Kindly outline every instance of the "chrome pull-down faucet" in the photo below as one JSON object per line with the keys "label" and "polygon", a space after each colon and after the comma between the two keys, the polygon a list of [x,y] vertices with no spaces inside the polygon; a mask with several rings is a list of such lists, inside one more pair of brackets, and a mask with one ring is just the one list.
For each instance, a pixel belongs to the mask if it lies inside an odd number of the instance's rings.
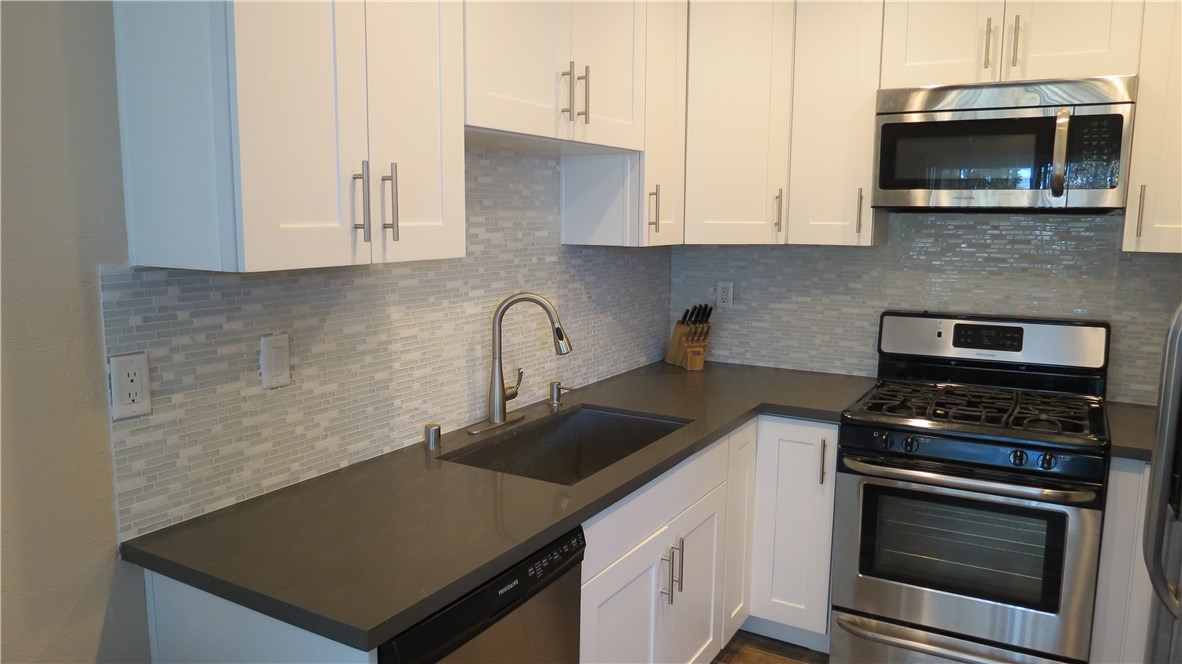
{"label": "chrome pull-down faucet", "polygon": [[572,351],[572,345],[563,328],[558,315],[552,304],[545,298],[534,293],[522,292],[510,296],[500,303],[493,315],[491,327],[492,353],[488,403],[488,416],[487,423],[468,429],[469,433],[477,433],[506,422],[506,402],[516,397],[523,375],[523,369],[518,369],[517,384],[511,387],[505,387],[502,363],[502,322],[507,309],[520,302],[531,302],[541,307],[549,318],[556,355],[564,355]]}

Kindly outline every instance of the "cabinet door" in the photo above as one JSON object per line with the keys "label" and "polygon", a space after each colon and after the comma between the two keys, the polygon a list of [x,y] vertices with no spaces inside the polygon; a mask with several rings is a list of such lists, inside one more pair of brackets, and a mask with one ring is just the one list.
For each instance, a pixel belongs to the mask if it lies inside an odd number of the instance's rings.
{"label": "cabinet door", "polygon": [[686,83],[688,20],[688,3],[682,0],[667,2],[652,2],[647,7],[646,73],[645,82],[645,134],[643,164],[644,189],[640,219],[643,226],[640,234],[642,246],[681,245],[684,239],[684,215]]}
{"label": "cabinet door", "polygon": [[829,604],[829,578],[837,431],[834,425],[761,416],[759,423],[756,469],[756,495],[752,573],[752,614],[781,624],[821,634],[827,632]]}
{"label": "cabinet door", "polygon": [[667,526],[662,528],[582,585],[580,620],[580,662],[622,663],[627,662],[666,662],[663,636],[668,620],[668,595],[661,591],[674,592],[670,584],[670,564],[668,557],[671,537]]}
{"label": "cabinet door", "polygon": [[887,0],[885,4],[882,39],[881,88],[897,88],[996,81],[1000,77],[1001,41],[1004,13],[1004,2],[898,0]]}
{"label": "cabinet door", "polygon": [[755,461],[757,420],[753,420],[730,435],[727,486],[727,510],[724,550],[723,589],[723,622],[722,643],[729,642],[750,613],[750,596],[751,543],[755,493]]}
{"label": "cabinet door", "polygon": [[1124,233],[1123,250],[1135,251],[1182,253],[1182,198],[1177,185],[1182,179],[1182,119],[1182,7],[1173,2],[1149,2],[1145,8],[1144,55],[1141,62]]}
{"label": "cabinet door", "polygon": [[676,560],[678,582],[670,612],[671,620],[665,631],[665,661],[679,663],[710,662],[722,647],[722,592],[721,579],[727,488],[725,484],[718,486],[669,523],[668,529],[679,550]]}
{"label": "cabinet door", "polygon": [[686,168],[686,244],[763,244],[775,242],[787,192],[788,144],[788,116],[790,107],[793,4],[786,2],[718,3],[704,2],[691,5]]}
{"label": "cabinet door", "polygon": [[559,110],[567,105],[569,80],[560,73],[568,69],[568,63],[561,60],[569,50],[569,4],[564,2],[477,2],[465,2],[466,124],[475,126],[539,136],[554,137],[567,135],[569,120]]}
{"label": "cabinet door", "polygon": [[635,150],[644,150],[646,3],[642,0],[570,3],[570,59],[575,63],[576,85],[575,104],[576,116],[571,128],[570,138],[583,142]]}
{"label": "cabinet door", "polygon": [[371,217],[373,263],[464,257],[465,249],[462,7],[455,2],[377,2],[366,5],[369,96]]}
{"label": "cabinet door", "polygon": [[1138,72],[1143,5],[1140,0],[1118,0],[1069,2],[1051,1],[1021,2],[1012,0],[1006,3],[1005,31],[1002,40],[1003,80],[1025,80],[1133,74]]}
{"label": "cabinet door", "polygon": [[871,200],[875,101],[879,68],[882,15],[882,2],[801,2],[797,4],[793,89],[790,193],[787,217],[787,242],[791,244],[868,245],[873,238]]}
{"label": "cabinet door", "polygon": [[1143,661],[1148,643],[1151,607],[1155,602],[1141,547],[1149,480],[1149,463],[1124,459],[1113,459],[1109,477],[1104,520],[1090,655],[1090,660],[1096,662],[1130,662]]}
{"label": "cabinet door", "polygon": [[237,152],[241,270],[254,271],[370,263],[369,249],[353,226],[362,222],[362,182],[353,178],[368,158],[367,147],[365,60],[365,6],[349,2],[265,3],[234,3],[233,9],[234,98],[230,106],[236,109],[234,135]]}

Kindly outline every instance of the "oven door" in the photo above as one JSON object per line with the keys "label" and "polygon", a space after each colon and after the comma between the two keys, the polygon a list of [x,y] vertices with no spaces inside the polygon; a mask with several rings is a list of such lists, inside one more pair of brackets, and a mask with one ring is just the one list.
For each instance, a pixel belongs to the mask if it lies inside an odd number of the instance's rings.
{"label": "oven door", "polygon": [[[836,486],[832,592],[834,607],[997,644],[1012,646],[1084,661],[1088,656],[1102,516],[1095,490],[1036,489],[959,476],[882,466],[842,454]],[[1018,497],[1031,491],[1045,498]]]}

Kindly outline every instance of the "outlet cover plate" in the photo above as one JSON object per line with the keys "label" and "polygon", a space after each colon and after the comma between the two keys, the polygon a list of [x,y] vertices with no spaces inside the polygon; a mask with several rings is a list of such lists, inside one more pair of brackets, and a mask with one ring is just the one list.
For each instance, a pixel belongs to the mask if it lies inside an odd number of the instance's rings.
{"label": "outlet cover plate", "polygon": [[151,403],[149,369],[147,354],[143,352],[108,356],[111,415],[113,421],[125,419],[151,413]]}

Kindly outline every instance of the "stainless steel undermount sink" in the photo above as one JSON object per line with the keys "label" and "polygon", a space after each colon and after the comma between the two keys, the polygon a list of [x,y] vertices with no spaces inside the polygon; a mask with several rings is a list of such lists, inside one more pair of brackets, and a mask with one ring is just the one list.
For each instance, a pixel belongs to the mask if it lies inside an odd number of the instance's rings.
{"label": "stainless steel undermount sink", "polygon": [[679,429],[691,421],[672,417],[622,411],[587,405],[581,405],[575,408],[513,427],[486,440],[440,456],[440,460],[566,485],[572,485]]}

